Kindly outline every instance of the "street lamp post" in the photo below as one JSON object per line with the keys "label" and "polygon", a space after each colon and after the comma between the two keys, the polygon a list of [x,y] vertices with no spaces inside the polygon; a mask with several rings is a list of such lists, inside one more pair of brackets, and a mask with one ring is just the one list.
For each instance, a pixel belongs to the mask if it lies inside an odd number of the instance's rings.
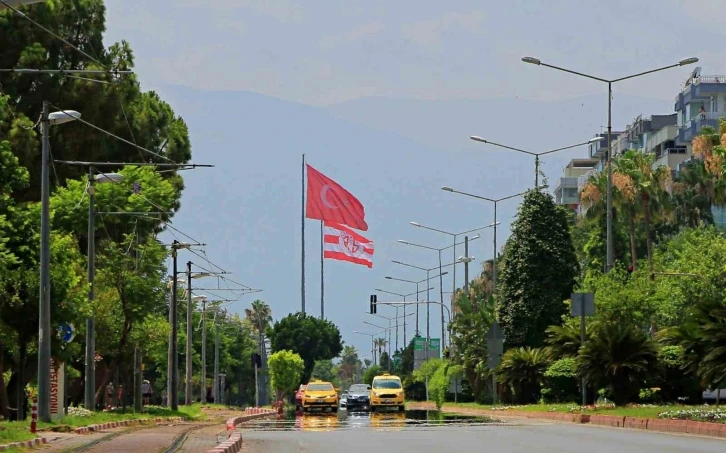
{"label": "street lamp post", "polygon": [[192,274],[192,263],[190,260],[187,264],[187,330],[185,364],[185,405],[191,405],[193,401],[192,381],[193,381],[192,351],[193,329],[193,301],[200,300],[202,296],[193,296],[192,291],[192,279],[196,279],[206,277],[211,275],[211,273],[203,272]]}
{"label": "street lamp post", "polygon": [[[394,281],[398,281],[412,284],[416,285],[416,292],[410,295],[416,294],[416,301],[419,301],[419,294],[425,292],[427,293],[434,288],[428,286],[429,282],[432,278],[436,278],[440,277],[437,275],[432,277],[428,277],[419,281],[416,281],[388,276],[385,277],[386,279]],[[416,321],[415,334],[416,336],[420,335],[419,324],[419,309],[417,304],[416,306]],[[395,263],[411,267],[425,271],[425,269],[399,262],[393,261]],[[427,288],[424,290],[419,290],[419,284],[423,283],[426,282]],[[447,275],[449,272],[443,272],[442,275]],[[405,305],[404,307],[404,314],[405,312]]]}
{"label": "street lamp post", "polygon": [[[410,222],[410,224],[414,226],[432,231],[438,232],[453,237],[453,245],[450,247],[453,247],[453,258],[456,262],[456,246],[464,243],[462,242],[458,244],[456,242],[457,235],[458,236],[482,230],[493,226],[489,225],[457,233],[446,231],[439,229],[423,225],[417,222]],[[456,289],[456,267],[454,267],[452,275],[452,291],[455,295]],[[479,237],[479,235],[476,235],[469,240],[473,240]],[[453,300],[451,306],[453,312]],[[442,312],[442,320],[443,318],[443,310]]]}
{"label": "street lamp post", "polygon": [[85,370],[84,397],[84,405],[88,410],[95,411],[96,406],[95,401],[95,302],[95,290],[94,286],[95,278],[95,183],[119,182],[123,181],[124,176],[116,173],[109,173],[96,176],[94,166],[89,166],[88,191],[89,198],[87,252],[88,258],[88,267],[87,271],[89,288],[88,293],[88,300],[92,311],[90,316],[86,320]]}
{"label": "street lamp post", "polygon": [[[418,296],[422,292],[427,291],[425,290],[417,291],[413,293],[406,294],[402,294],[376,288],[375,291],[397,296],[402,297],[405,302],[406,298],[414,295]],[[394,307],[396,308],[396,350],[400,349],[399,348],[398,343],[398,318],[399,320],[398,311],[398,307]],[[404,349],[407,345],[407,341],[406,324],[404,321],[403,326],[403,339]],[[410,315],[414,315],[416,313],[406,314],[406,305],[403,308],[403,314],[402,318],[405,318]],[[385,317],[375,314],[374,315],[385,318]],[[433,289],[432,287],[427,289]]]}
{"label": "street lamp post", "polygon": [[[426,249],[438,252],[439,266],[440,294],[441,301],[443,304],[443,288],[441,271],[442,273],[442,267],[441,252],[449,248],[454,248],[458,245],[464,244],[464,240],[460,243],[455,243],[446,247],[438,248],[413,243],[403,240],[398,240],[398,242],[407,245]],[[445,343],[445,329],[444,322],[445,324],[443,308],[441,308],[441,320],[442,336],[441,341]],[[424,227],[417,223],[410,222],[416,226],[428,229],[428,227]],[[480,235],[475,235],[472,240],[478,239]],[[455,287],[455,280],[454,285]]]}
{"label": "street lamp post", "polygon": [[365,332],[357,331],[353,331],[353,333],[362,335],[369,336],[371,340],[371,352],[374,366],[376,363],[376,359],[374,342],[373,340],[374,336],[384,332],[385,331],[380,331],[373,334],[372,334]]}
{"label": "street lamp post", "polygon": [[533,152],[501,144],[486,140],[478,136],[470,136],[470,139],[479,142],[526,154],[530,155],[535,157],[535,188],[539,188],[539,178],[540,156],[550,154],[561,151],[567,150],[588,144],[601,139],[599,138],[594,138],[588,141],[568,146],[540,152]]}
{"label": "street lamp post", "polygon": [[50,215],[49,211],[50,185],[49,173],[50,167],[50,147],[49,140],[50,126],[62,124],[80,118],[81,114],[75,111],[49,112],[50,102],[44,101],[41,121],[42,139],[41,197],[40,281],[39,322],[38,377],[38,416],[41,421],[47,422],[51,421],[50,400],[51,357],[50,296]]}
{"label": "street lamp post", "polygon": [[391,335],[392,329],[390,326],[390,319],[389,322],[389,327],[385,327],[374,324],[366,321],[362,321],[363,323],[376,328],[382,329],[382,330],[384,334],[384,341],[386,332],[388,333],[388,349],[387,353],[389,357],[388,370],[390,371],[391,354],[390,350],[391,346]]}
{"label": "street lamp post", "polygon": [[497,226],[500,222],[497,222],[497,206],[499,202],[524,195],[527,192],[523,192],[505,197],[494,199],[459,191],[447,186],[445,186],[440,188],[448,192],[460,194],[494,203],[494,233],[493,244],[494,248],[492,273],[493,289],[493,293],[497,295]]}
{"label": "street lamp post", "polygon": [[612,194],[612,168],[611,164],[612,154],[612,84],[618,82],[661,71],[691,64],[698,62],[698,58],[694,57],[683,59],[676,63],[662,67],[626,76],[614,79],[606,79],[548,64],[541,61],[540,59],[532,57],[522,57],[523,62],[539,66],[543,66],[601,82],[606,83],[608,88],[608,122],[607,126],[608,134],[608,141],[606,158],[607,172],[607,196],[606,201],[607,213],[606,220],[607,224],[606,231],[606,273],[614,266],[613,239],[612,219],[613,217]]}

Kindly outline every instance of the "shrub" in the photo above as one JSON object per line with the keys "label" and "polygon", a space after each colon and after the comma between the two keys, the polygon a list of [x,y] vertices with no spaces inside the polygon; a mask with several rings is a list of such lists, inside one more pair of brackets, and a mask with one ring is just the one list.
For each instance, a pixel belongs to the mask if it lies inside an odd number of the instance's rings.
{"label": "shrub", "polygon": [[578,401],[577,363],[575,359],[567,357],[559,360],[553,363],[544,373],[544,384],[542,390],[542,398],[545,403],[560,403]]}
{"label": "shrub", "polygon": [[547,358],[544,349],[538,348],[522,347],[508,350],[502,357],[498,373],[498,378],[499,382],[512,390],[514,394],[514,401],[521,404],[533,403],[539,400],[543,380],[543,376],[548,366]]}

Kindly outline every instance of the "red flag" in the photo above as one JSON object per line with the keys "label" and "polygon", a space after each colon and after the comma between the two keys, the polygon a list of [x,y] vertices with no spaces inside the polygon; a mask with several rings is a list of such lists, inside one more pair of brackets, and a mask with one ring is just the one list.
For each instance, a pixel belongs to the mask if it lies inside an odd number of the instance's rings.
{"label": "red flag", "polygon": [[353,228],[364,231],[368,231],[368,226],[365,220],[365,210],[360,201],[334,181],[307,164],[307,189],[306,218],[346,225]]}
{"label": "red flag", "polygon": [[372,268],[373,265],[372,258],[374,251],[374,243],[360,235],[354,231],[342,225],[333,223],[324,222],[324,258],[346,261],[366,266]]}

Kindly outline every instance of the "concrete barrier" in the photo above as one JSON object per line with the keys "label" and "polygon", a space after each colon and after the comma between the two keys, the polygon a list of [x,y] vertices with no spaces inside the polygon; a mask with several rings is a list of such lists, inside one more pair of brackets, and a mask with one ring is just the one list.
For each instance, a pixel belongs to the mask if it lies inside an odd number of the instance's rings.
{"label": "concrete barrier", "polygon": [[0,445],[0,451],[7,450],[13,448],[30,448],[41,445],[47,444],[47,439],[44,437],[39,437],[34,439],[2,445]]}

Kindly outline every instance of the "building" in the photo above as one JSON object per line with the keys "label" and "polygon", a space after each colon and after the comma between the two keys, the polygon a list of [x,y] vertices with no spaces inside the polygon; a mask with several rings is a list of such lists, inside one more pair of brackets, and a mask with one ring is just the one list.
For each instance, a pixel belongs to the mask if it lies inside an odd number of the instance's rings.
{"label": "building", "polygon": [[698,135],[703,126],[718,128],[718,120],[726,117],[726,75],[701,75],[701,68],[697,67],[691,74],[681,92],[676,96],[674,109],[677,113],[678,136],[676,140],[676,145],[687,148],[687,155],[691,155],[691,140]]}
{"label": "building", "polygon": [[600,159],[590,158],[581,158],[579,159],[572,159],[564,169],[563,174],[558,180],[554,189],[556,203],[567,206],[578,212],[579,204],[578,178],[593,171],[600,162]]}

